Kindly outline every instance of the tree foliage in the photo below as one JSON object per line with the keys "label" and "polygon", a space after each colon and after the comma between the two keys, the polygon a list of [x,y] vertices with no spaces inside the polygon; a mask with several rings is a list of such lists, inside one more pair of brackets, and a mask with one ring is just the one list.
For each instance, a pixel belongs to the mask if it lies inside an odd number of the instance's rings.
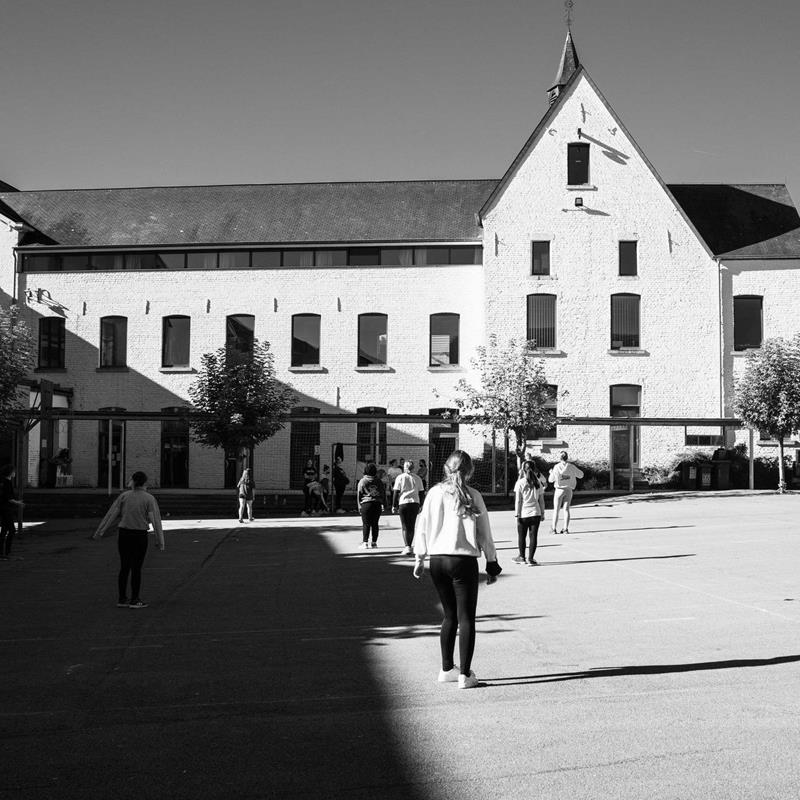
{"label": "tree foliage", "polygon": [[282,428],[295,398],[292,387],[277,380],[274,365],[274,357],[268,342],[261,343],[256,339],[253,344],[252,356],[233,352],[224,347],[202,355],[199,375],[188,391],[195,409],[207,418],[190,418],[193,437],[201,446],[233,450],[250,449],[269,438]]}
{"label": "tree foliage", "polygon": [[763,432],[779,442],[779,492],[785,491],[784,462],[784,440],[800,430],[800,334],[796,334],[793,339],[773,338],[764,341],[760,350],[754,351],[747,356],[745,372],[737,382],[734,406],[736,415],[748,426]]}
{"label": "tree foliage", "polygon": [[20,388],[22,380],[32,372],[35,362],[35,346],[28,326],[20,317],[16,306],[7,309],[0,306],[0,428],[10,428],[13,424],[7,412],[26,408]]}
{"label": "tree foliage", "polygon": [[499,346],[496,335],[491,335],[487,346],[477,347],[477,356],[471,362],[479,376],[480,386],[474,386],[462,378],[455,389],[461,395],[453,399],[457,409],[457,421],[467,422],[473,426],[512,435],[518,460],[524,458],[526,439],[533,430],[551,428],[556,420],[547,404],[552,400],[551,389],[546,379],[543,359],[537,355],[534,342],[510,340],[505,346]]}

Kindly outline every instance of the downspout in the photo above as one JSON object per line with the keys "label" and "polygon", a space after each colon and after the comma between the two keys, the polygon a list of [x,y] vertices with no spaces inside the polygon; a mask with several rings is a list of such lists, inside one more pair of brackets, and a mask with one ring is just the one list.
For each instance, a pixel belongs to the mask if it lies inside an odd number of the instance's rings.
{"label": "downspout", "polygon": [[718,307],[719,323],[718,328],[719,334],[719,388],[720,392],[719,409],[720,418],[724,418],[724,355],[723,316],[721,259],[719,257],[715,257],[718,275]]}

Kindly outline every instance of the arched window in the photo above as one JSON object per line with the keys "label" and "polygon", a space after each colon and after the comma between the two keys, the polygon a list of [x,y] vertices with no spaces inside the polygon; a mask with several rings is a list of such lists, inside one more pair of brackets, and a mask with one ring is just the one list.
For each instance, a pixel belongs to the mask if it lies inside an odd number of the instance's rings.
{"label": "arched window", "polygon": [[536,348],[556,348],[556,295],[548,294],[533,294],[527,296],[527,339],[535,342]]}
{"label": "arched window", "polygon": [[320,338],[321,318],[319,314],[295,314],[292,318],[291,367],[306,366],[316,366],[320,364]]}
{"label": "arched window", "polygon": [[237,355],[245,357],[252,356],[254,344],[255,316],[246,314],[229,315],[226,320],[226,348],[229,355]]}
{"label": "arched window", "polygon": [[358,343],[357,366],[385,365],[387,361],[387,338],[388,318],[386,314],[374,313],[358,315]]}
{"label": "arched window", "polygon": [[120,316],[107,316],[100,319],[99,367],[124,367],[126,363],[127,325],[127,318]]}
{"label": "arched window", "polygon": [[438,313],[430,315],[430,343],[429,366],[439,366],[459,364],[459,329],[460,319],[458,314],[452,313]]}
{"label": "arched window", "polygon": [[172,315],[163,318],[162,329],[162,367],[169,368],[179,368],[188,369],[190,365],[190,327],[191,321],[189,316],[181,315]]}
{"label": "arched window", "polygon": [[738,351],[755,348],[760,348],[763,340],[763,297],[752,295],[741,295],[733,298],[734,326],[734,350]]}
{"label": "arched window", "polygon": [[626,348],[640,348],[640,296],[635,294],[621,293],[611,295],[611,329],[610,333],[611,349],[618,350]]}

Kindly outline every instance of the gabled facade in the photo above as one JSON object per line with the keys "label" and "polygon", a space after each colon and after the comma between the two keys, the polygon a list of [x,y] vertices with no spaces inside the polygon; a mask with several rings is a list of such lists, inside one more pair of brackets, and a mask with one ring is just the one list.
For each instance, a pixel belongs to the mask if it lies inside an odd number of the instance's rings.
{"label": "gabled facade", "polygon": [[[421,414],[448,407],[458,378],[472,378],[470,358],[487,337],[535,339],[553,387],[553,405],[560,416],[730,417],[734,381],[747,350],[769,337],[799,330],[794,300],[800,292],[800,219],[783,185],[666,185],[579,61],[570,32],[544,116],[501,179],[474,180],[179,187],[24,192],[0,185],[0,288],[4,302],[20,299],[41,342],[36,379],[59,385],[74,410],[156,411],[184,406],[202,354],[252,334],[271,343],[279,376],[296,387],[302,419],[257,450],[254,465],[261,489],[296,490],[306,457],[329,463],[336,443],[344,443],[345,466],[352,477],[364,457],[440,458],[457,444],[482,456],[483,435],[445,425],[316,425],[307,416],[322,412]],[[41,465],[68,441],[75,486],[119,486],[131,469],[142,468],[162,487],[222,488],[236,471],[224,454],[191,445],[186,432],[159,421],[112,427],[96,421],[32,433],[28,479],[35,484],[48,473]],[[531,432],[530,450],[545,453],[566,448],[579,460],[605,460],[625,469],[662,463],[687,445],[722,443],[722,432],[647,427],[631,441],[629,430],[560,425],[556,430]]]}

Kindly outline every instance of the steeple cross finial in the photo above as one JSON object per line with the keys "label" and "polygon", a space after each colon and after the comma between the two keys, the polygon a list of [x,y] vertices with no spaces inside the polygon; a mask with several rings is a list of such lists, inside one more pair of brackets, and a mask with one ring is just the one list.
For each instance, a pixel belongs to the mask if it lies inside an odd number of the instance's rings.
{"label": "steeple cross finial", "polygon": [[564,7],[565,5],[565,11],[564,15],[566,23],[568,30],[571,30],[571,27],[573,18],[572,16],[574,4],[574,0],[565,0]]}

